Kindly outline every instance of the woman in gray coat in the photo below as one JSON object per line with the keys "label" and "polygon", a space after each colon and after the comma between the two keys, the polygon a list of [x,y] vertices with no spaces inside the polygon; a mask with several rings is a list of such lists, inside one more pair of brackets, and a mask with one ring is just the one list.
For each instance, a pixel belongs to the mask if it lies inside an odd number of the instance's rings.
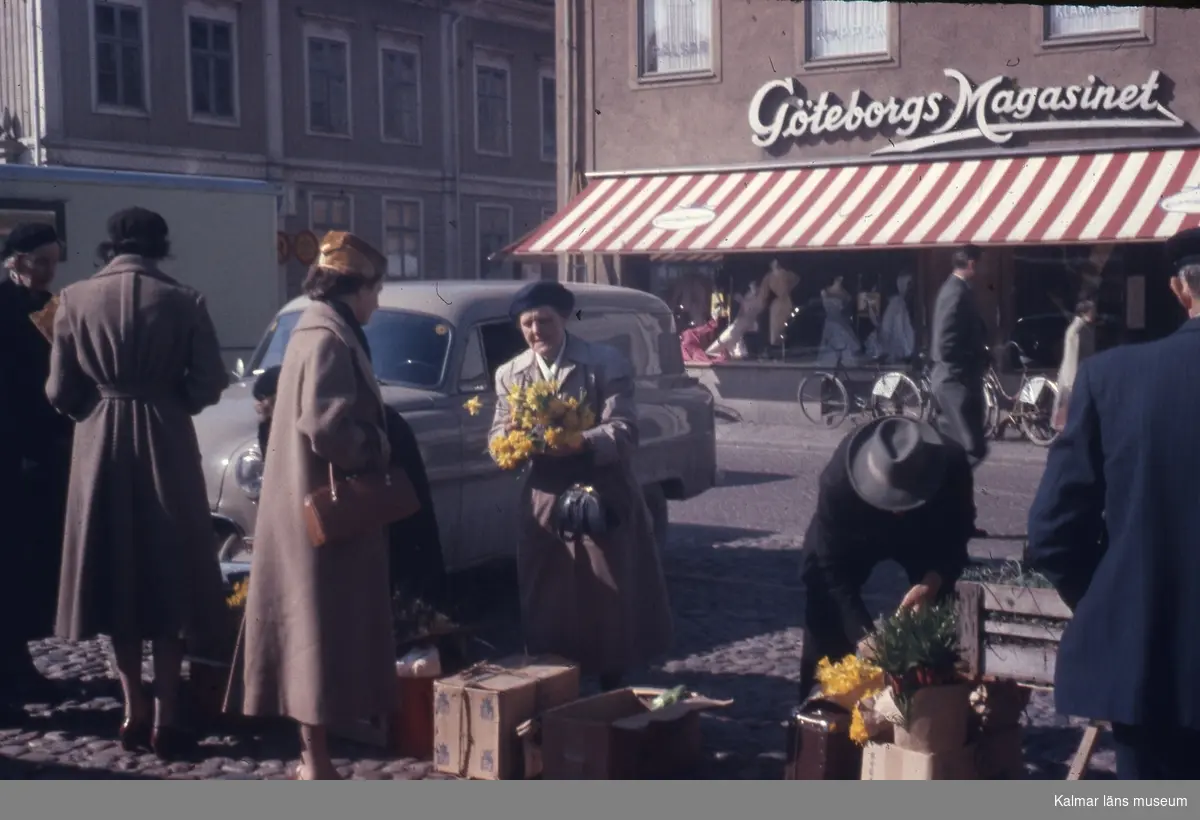
{"label": "woman in gray coat", "polygon": [[[652,520],[632,465],[638,442],[633,373],[629,361],[611,346],[590,343],[566,332],[566,323],[573,310],[574,295],[558,282],[539,281],[525,287],[515,298],[510,311],[530,349],[498,368],[495,379],[497,402],[490,438],[505,434],[510,425],[509,389],[544,379],[558,380],[560,396],[583,396],[593,407],[597,423],[576,446],[564,445],[533,457],[525,484],[518,531],[518,569],[524,637],[528,652],[558,654],[579,663],[583,672],[597,677],[603,690],[618,687],[624,672],[669,650],[673,636],[672,618]],[[594,488],[611,526],[602,532],[565,531],[557,510],[563,494],[577,483]]]}
{"label": "woman in gray coat", "polygon": [[[192,416],[218,401],[228,381],[215,331],[201,294],[163,274],[156,265],[169,254],[168,226],[161,216],[138,207],[114,214],[107,223],[109,239],[99,251],[108,264],[90,278],[64,288],[56,315],[47,395],[53,407],[76,421],[68,497],[56,632],[75,642],[100,634],[110,635],[126,705],[120,740],[128,750],[148,746],[165,759],[179,755],[191,744],[178,723],[177,707],[184,638],[200,638],[224,605],[222,582]],[[153,641],[154,704],[142,687],[142,641]]]}
{"label": "woman in gray coat", "polygon": [[387,260],[363,240],[345,232],[331,232],[321,243],[320,256],[304,282],[304,292],[313,300],[296,324],[285,352],[273,405],[246,608],[244,714],[289,717],[301,725],[302,758],[296,779],[339,779],[326,744],[326,729],[388,714],[394,704],[395,662],[387,542],[383,526],[355,539],[313,547],[303,517],[304,497],[328,485],[330,464],[345,475],[385,469],[390,461],[384,406],[372,365],[368,340],[362,328],[377,308]]}

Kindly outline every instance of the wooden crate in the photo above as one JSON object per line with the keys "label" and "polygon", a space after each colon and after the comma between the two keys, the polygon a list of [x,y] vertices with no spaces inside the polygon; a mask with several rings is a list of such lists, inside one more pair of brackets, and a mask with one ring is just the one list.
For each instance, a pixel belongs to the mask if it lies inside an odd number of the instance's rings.
{"label": "wooden crate", "polygon": [[1073,614],[1054,589],[976,582],[960,582],[957,586],[959,635],[968,672],[972,678],[988,677],[1052,687],[1058,648],[1064,630]]}

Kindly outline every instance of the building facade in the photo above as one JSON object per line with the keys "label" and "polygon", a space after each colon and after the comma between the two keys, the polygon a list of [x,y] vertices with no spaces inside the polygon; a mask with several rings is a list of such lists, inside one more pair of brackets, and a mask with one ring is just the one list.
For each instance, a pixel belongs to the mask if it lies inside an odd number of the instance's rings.
{"label": "building facade", "polygon": [[[566,207],[511,251],[521,258],[558,258],[563,278],[591,277],[651,289],[678,307],[684,321],[706,320],[713,290],[735,299],[753,283],[771,292],[751,356],[832,365],[842,352],[850,363],[880,351],[885,309],[897,295],[909,314],[917,349],[928,342],[927,316],[955,248],[968,241],[984,247],[985,286],[979,294],[997,349],[1043,325],[1059,336],[1079,298],[1097,299],[1115,338],[1130,340],[1169,332],[1181,318],[1163,280],[1162,239],[1200,221],[1184,207],[1165,210],[1161,200],[1200,184],[1200,89],[1194,68],[1200,13],[1168,7],[736,0],[567,0],[558,5],[560,88],[559,197]],[[1058,339],[1036,340],[1049,367]]]}
{"label": "building facade", "polygon": [[[386,251],[393,279],[421,279],[537,276],[540,269],[488,258],[554,212],[557,108],[552,0],[425,0],[16,0],[0,8],[0,120],[8,162],[266,179],[281,184],[280,224],[288,244],[303,232],[351,228]],[[295,293],[306,267],[289,251],[287,265],[288,292]]]}

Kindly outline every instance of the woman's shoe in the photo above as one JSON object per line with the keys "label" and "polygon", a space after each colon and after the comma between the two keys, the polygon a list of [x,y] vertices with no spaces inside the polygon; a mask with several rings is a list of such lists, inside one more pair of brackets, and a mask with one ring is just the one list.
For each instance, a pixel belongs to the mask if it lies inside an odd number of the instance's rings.
{"label": "woman's shoe", "polygon": [[121,725],[119,731],[119,739],[121,747],[127,752],[143,751],[152,747],[152,730],[151,723],[147,720],[126,718]]}
{"label": "woman's shoe", "polygon": [[172,726],[154,727],[149,746],[156,756],[165,761],[179,760],[192,755],[198,744],[194,734],[186,730]]}

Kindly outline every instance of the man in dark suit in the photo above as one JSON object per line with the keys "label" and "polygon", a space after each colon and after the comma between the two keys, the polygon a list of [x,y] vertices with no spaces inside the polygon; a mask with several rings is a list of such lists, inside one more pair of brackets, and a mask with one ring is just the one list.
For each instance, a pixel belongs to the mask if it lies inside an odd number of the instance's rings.
{"label": "man in dark suit", "polygon": [[1176,235],[1167,246],[1175,267],[1170,286],[1190,317],[1174,334],[1159,341],[1110,349],[1083,361],[1075,378],[1064,431],[1050,448],[1043,477],[1029,515],[1027,560],[1049,579],[1075,614],[1062,639],[1056,665],[1055,698],[1060,713],[1112,723],[1119,779],[1200,779],[1200,533],[1200,425],[1200,228]]}
{"label": "man in dark suit", "polygon": [[801,659],[800,699],[811,695],[818,663],[824,656],[839,659],[854,652],[874,628],[874,621],[863,600],[862,589],[875,567],[888,560],[903,567],[912,585],[900,607],[915,606],[953,593],[954,586],[968,560],[967,545],[972,535],[975,518],[972,471],[962,448],[929,425],[902,416],[880,418],[845,437],[819,478],[817,508],[805,536],[802,557],[805,592],[805,630]]}
{"label": "man in dark suit", "polygon": [[974,285],[977,276],[976,267],[983,253],[977,246],[967,245],[953,255],[954,270],[941,287],[936,299],[933,320],[931,383],[939,430],[962,445],[974,467],[986,457],[988,450],[984,429],[985,408],[983,386],[990,359],[987,348],[987,329],[975,300]]}

